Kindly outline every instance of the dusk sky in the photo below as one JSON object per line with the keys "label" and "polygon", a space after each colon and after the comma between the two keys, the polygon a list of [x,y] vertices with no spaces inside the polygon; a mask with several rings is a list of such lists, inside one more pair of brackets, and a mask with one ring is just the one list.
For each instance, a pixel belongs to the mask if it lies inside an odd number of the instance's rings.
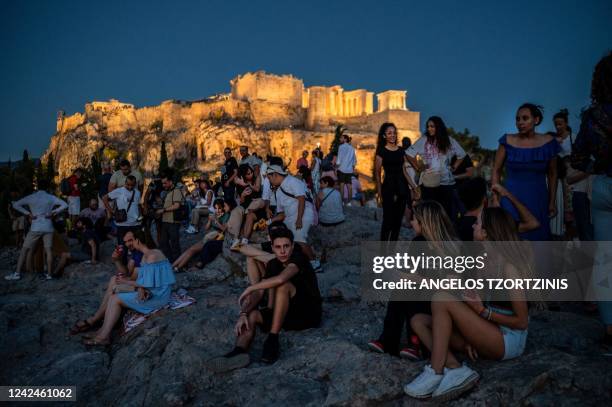
{"label": "dusk sky", "polygon": [[514,116],[517,107],[526,100],[545,106],[545,119],[540,131],[552,130],[552,115],[563,106],[570,110],[571,124],[577,130],[579,110],[589,104],[590,82],[594,65],[612,46],[612,2],[608,1],[428,1],[229,1],[225,2],[99,1],[1,1],[0,26],[0,105],[3,116],[0,122],[0,161],[20,159],[24,147],[36,158],[45,150],[54,131],[57,111],[63,109],[69,114],[83,111],[85,102],[114,98],[138,106],[155,105],[166,99],[194,100],[230,90],[229,80],[241,73],[259,70],[280,74],[290,73],[304,80],[306,86],[340,84],[345,90],[363,88],[376,92],[394,88],[408,90],[407,107],[421,113],[421,128],[429,115],[439,115],[454,129],[469,128],[486,147],[495,148],[497,139],[505,132],[515,131]]}

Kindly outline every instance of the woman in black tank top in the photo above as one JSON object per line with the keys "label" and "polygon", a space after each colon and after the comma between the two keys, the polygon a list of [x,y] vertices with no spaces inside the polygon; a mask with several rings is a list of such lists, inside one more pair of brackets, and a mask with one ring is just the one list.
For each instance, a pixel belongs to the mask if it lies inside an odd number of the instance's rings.
{"label": "woman in black tank top", "polygon": [[[413,180],[406,174],[404,165],[405,157],[404,150],[397,145],[397,129],[393,123],[384,123],[379,130],[378,143],[375,159],[375,179],[377,190],[377,199],[383,210],[383,216],[380,239],[382,241],[394,241],[398,240],[402,220],[407,203],[411,201],[411,190],[415,193],[412,198],[418,199],[420,194]],[[381,183],[381,169],[384,169],[384,179]]]}

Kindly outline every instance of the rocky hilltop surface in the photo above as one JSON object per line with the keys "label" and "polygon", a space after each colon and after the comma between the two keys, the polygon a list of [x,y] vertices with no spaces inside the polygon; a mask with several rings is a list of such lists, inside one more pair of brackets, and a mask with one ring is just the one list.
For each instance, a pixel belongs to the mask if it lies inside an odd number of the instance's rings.
{"label": "rocky hilltop surface", "polygon": [[[227,405],[410,405],[420,403],[403,395],[402,386],[418,374],[425,362],[415,363],[369,352],[364,345],[380,333],[385,307],[383,303],[368,303],[360,300],[360,240],[377,240],[380,224],[380,211],[368,208],[347,208],[349,221],[335,228],[313,229],[311,236],[316,250],[324,259],[324,273],[318,275],[324,302],[324,316],[321,328],[281,334],[282,355],[279,361],[271,366],[258,363],[264,336],[257,337],[252,350],[253,363],[245,369],[221,374],[212,373],[206,366],[206,360],[232,349],[232,329],[238,312],[237,299],[247,283],[241,259],[234,255],[220,256],[204,270],[178,274],[178,286],[186,288],[198,303],[179,310],[161,312],[125,336],[116,338],[112,346],[104,350],[90,350],[82,345],[78,336],[71,337],[66,334],[76,320],[92,313],[98,305],[107,281],[114,272],[111,264],[103,263],[93,266],[71,265],[61,279],[47,282],[28,276],[17,283],[0,280],[0,383],[7,385],[77,385],[79,405],[122,406],[191,405],[213,406]],[[532,313],[526,353],[518,359],[504,362],[480,361],[472,364],[483,376],[478,386],[452,405],[610,405],[612,398],[612,358],[604,356],[598,344],[604,329],[596,317],[584,315],[570,305],[564,305],[561,312],[540,311]],[[0,255],[0,270],[3,274],[15,268],[17,251],[5,248]],[[113,243],[105,242],[102,249],[108,258]],[[402,230],[403,238],[410,238],[408,230]],[[184,247],[194,240],[184,239]]]}

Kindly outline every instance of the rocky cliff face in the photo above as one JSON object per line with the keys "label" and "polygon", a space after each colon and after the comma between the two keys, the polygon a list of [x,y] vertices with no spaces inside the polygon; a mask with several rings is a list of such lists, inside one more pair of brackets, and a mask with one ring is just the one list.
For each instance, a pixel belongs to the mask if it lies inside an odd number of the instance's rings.
{"label": "rocky cliff face", "polygon": [[[80,344],[79,338],[66,336],[67,329],[78,319],[91,314],[97,306],[113,270],[109,262],[93,266],[71,265],[62,279],[48,282],[27,278],[18,282],[0,282],[0,382],[5,385],[77,385],[79,405],[163,406],[168,405],[218,406],[319,405],[357,406],[366,405],[415,405],[419,403],[403,395],[402,386],[418,374],[425,362],[415,363],[369,352],[364,344],[380,334],[386,306],[382,303],[368,303],[360,300],[360,240],[377,240],[380,224],[380,213],[377,209],[347,208],[348,222],[333,228],[314,228],[311,236],[315,249],[325,260],[323,273],[318,275],[320,288],[324,298],[322,327],[316,329],[281,334],[282,353],[279,362],[270,366],[259,363],[264,338],[258,334],[251,353],[254,362],[245,369],[217,375],[206,367],[206,360],[232,349],[233,343],[232,329],[238,312],[237,298],[247,284],[241,258],[233,255],[221,256],[203,270],[178,275],[178,286],[186,288],[198,301],[194,306],[160,313],[126,336],[115,339],[113,346],[104,350],[90,350]],[[518,359],[501,362],[479,361],[472,365],[481,373],[481,382],[474,390],[451,403],[455,405],[609,405],[612,398],[612,359],[603,355],[598,344],[604,329],[596,318],[584,315],[564,304],[564,312],[532,312],[526,353]],[[14,269],[17,253],[5,251],[0,256],[0,274]],[[102,246],[107,259],[113,244],[109,241]],[[402,229],[402,238],[410,238],[409,231]]]}
{"label": "rocky cliff face", "polygon": [[[222,115],[218,117],[209,117],[183,127],[166,130],[164,124],[153,125],[149,128],[137,127],[127,127],[118,132],[111,132],[104,126],[94,121],[85,121],[65,131],[59,132],[52,137],[50,146],[42,158],[44,162],[51,153],[54,157],[60,178],[68,175],[77,167],[87,167],[95,154],[106,160],[127,158],[149,177],[157,172],[160,156],[161,142],[165,141],[170,165],[176,165],[179,161],[184,168],[214,173],[224,161],[223,151],[226,146],[232,148],[236,157],[240,145],[247,145],[251,151],[263,156],[269,153],[279,155],[292,162],[291,169],[295,170],[295,165],[303,150],[311,151],[318,146],[327,152],[333,139],[333,130],[311,131],[303,129],[287,128],[266,129],[257,126],[249,120],[239,120]],[[376,136],[372,133],[351,133],[358,160],[357,171],[367,176],[371,174]]]}

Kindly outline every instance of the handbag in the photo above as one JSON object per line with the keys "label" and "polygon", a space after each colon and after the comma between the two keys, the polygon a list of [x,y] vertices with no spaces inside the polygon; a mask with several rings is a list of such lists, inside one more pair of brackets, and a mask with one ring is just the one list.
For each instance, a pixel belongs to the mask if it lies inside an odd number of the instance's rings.
{"label": "handbag", "polygon": [[[180,205],[177,209],[173,211],[173,220],[176,222],[182,222],[188,220],[189,216],[189,210],[186,204],[185,203],[185,197],[182,190],[180,188],[179,190],[182,196],[182,200],[178,203],[180,203]],[[171,203],[175,203],[174,201]]]}
{"label": "handbag", "polygon": [[437,170],[428,170],[421,173],[420,178],[420,184],[428,188],[435,188],[440,186],[441,178],[441,171]]}
{"label": "handbag", "polygon": [[127,221],[128,217],[128,213],[132,205],[134,198],[135,194],[135,190],[133,190],[132,193],[131,197],[129,201],[127,209],[115,209],[113,213],[113,218],[116,223],[122,223]]}

